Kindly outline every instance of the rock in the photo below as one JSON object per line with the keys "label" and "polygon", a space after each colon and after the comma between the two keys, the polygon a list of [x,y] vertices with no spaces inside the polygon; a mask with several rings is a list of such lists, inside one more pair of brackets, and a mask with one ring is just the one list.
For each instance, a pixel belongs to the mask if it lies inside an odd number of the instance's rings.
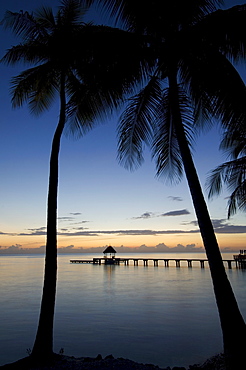
{"label": "rock", "polygon": [[115,359],[114,358],[112,354],[108,355],[105,357],[105,360],[111,359]]}
{"label": "rock", "polygon": [[[199,364],[191,365],[189,366],[189,370],[203,369],[204,370],[225,370],[226,368],[225,363],[225,359],[222,353],[218,355],[214,356],[205,361],[203,364]],[[238,370],[240,369],[236,369],[234,370]]]}

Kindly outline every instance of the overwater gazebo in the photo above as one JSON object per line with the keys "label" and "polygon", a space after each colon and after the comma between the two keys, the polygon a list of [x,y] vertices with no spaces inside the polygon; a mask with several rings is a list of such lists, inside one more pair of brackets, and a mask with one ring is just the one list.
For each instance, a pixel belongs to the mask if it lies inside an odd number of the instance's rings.
{"label": "overwater gazebo", "polygon": [[103,251],[104,257],[105,258],[109,258],[113,259],[115,258],[115,254],[117,253],[115,249],[111,246],[109,246]]}

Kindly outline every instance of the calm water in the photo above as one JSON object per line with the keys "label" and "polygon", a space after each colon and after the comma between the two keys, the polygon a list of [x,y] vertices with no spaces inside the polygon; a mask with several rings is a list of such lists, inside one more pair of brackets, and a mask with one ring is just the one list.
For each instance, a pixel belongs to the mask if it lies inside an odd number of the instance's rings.
{"label": "calm water", "polygon": [[[100,353],[104,356],[111,354],[116,357],[126,357],[139,362],[152,363],[161,366],[187,366],[204,360],[222,350],[222,340],[218,316],[208,266],[201,270],[200,263],[194,263],[192,268],[188,268],[186,262],[181,263],[181,268],[176,268],[174,262],[165,268],[161,262],[157,268],[150,263],[148,267],[128,265],[111,266],[84,264],[70,264],[70,259],[75,258],[88,259],[99,255],[73,255],[59,255],[59,264],[57,298],[55,322],[54,349],[57,353],[63,347],[66,355],[83,356],[96,356]],[[0,365],[27,356],[27,349],[32,347],[35,336],[39,312],[43,278],[44,257],[39,255],[29,255],[27,256],[0,256],[0,286],[1,290],[0,301]],[[246,319],[246,298],[245,294],[246,272],[235,268],[230,270],[226,268],[242,313]],[[201,254],[145,254],[138,255],[134,257],[157,258],[206,258]],[[132,257],[132,254],[126,255],[121,254],[122,257]],[[229,259],[233,256],[229,254],[224,257]]]}

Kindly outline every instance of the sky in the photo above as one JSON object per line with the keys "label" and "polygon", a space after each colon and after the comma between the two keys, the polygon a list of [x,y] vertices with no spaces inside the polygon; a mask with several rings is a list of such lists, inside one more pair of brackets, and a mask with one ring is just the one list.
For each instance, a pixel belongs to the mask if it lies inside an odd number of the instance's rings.
{"label": "sky", "polygon": [[[72,139],[64,136],[61,143],[59,181],[58,216],[58,247],[70,250],[94,248],[110,245],[116,247],[154,247],[158,250],[169,248],[170,251],[193,251],[204,249],[197,224],[191,198],[185,177],[178,185],[167,185],[164,179],[156,179],[155,166],[147,149],[144,163],[138,170],[131,172],[120,166],[117,159],[117,146],[116,129],[119,115],[115,113],[107,122],[103,122],[79,140]],[[49,159],[51,144],[58,117],[58,104],[38,118],[31,115],[26,106],[13,111],[9,92],[11,78],[21,72],[22,68],[10,67],[0,64],[1,81],[0,86],[0,228],[0,251],[15,251],[20,249],[41,250],[45,244],[47,189],[49,169]],[[236,251],[246,248],[246,234],[245,213],[239,212],[228,221],[227,217],[227,198],[228,194],[225,190],[219,197],[208,200],[205,184],[209,171],[227,160],[226,155],[219,151],[220,133],[217,127],[199,135],[194,146],[194,160],[221,250]],[[0,4],[0,18],[2,19],[6,10],[16,11],[23,10],[31,11],[46,3],[55,7],[59,5],[59,1],[31,0],[2,0]],[[1,28],[0,56],[4,55],[6,49],[18,43],[17,39],[9,32]],[[242,4],[246,1],[229,1],[225,2],[226,7]],[[242,75],[245,81],[245,72],[242,67]],[[100,14],[95,14],[95,19],[100,19]]]}

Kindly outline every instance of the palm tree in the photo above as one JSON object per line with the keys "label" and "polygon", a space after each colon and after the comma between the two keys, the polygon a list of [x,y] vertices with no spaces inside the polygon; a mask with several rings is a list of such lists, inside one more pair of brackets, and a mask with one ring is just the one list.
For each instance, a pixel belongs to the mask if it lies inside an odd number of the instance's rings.
{"label": "palm tree", "polygon": [[209,198],[216,194],[221,194],[223,182],[226,185],[231,194],[228,201],[228,218],[235,214],[239,208],[239,210],[246,211],[246,139],[245,132],[241,131],[240,132],[236,131],[236,132],[227,131],[221,143],[220,149],[227,151],[232,159],[220,165],[212,171],[208,179],[207,184],[209,191]]}
{"label": "palm tree", "polygon": [[220,120],[225,128],[244,121],[246,92],[245,85],[231,62],[245,56],[245,33],[244,28],[246,12],[245,6],[237,7],[224,11],[216,9],[223,1],[202,0],[176,1],[165,2],[160,0],[147,2],[127,0],[95,0],[109,12],[121,26],[135,33],[147,35],[149,39],[149,49],[156,57],[156,70],[142,90],[131,99],[121,118],[119,129],[119,159],[127,168],[139,167],[143,160],[143,143],[151,145],[153,156],[156,160],[157,174],[171,175],[172,180],[179,179],[184,171],[188,182],[201,234],[209,263],[222,329],[224,346],[228,369],[242,368],[246,330],[246,326],[238,307],[234,294],[226,274],[219,248],[197,173],[193,161],[190,148],[194,125],[213,117]]}
{"label": "palm tree", "polygon": [[22,42],[7,51],[2,61],[10,65],[14,65],[21,62],[28,63],[30,67],[12,79],[12,102],[14,107],[19,107],[27,102],[32,113],[39,114],[48,109],[57,96],[60,104],[59,120],[54,135],[51,150],[47,210],[47,232],[44,282],[38,329],[32,352],[32,358],[45,359],[53,355],[53,329],[57,273],[57,202],[58,180],[58,162],[61,137],[65,127],[80,135],[86,133],[95,123],[118,105],[125,93],[129,91],[134,82],[143,74],[143,62],[139,63],[139,56],[141,52],[132,57],[130,65],[127,60],[132,53],[140,47],[139,38],[122,31],[104,26],[97,26],[83,23],[84,12],[80,0],[62,0],[59,9],[55,15],[50,7],[43,7],[32,15],[27,12],[13,13],[8,10],[2,23],[7,28],[12,29],[14,33],[22,38]]}

